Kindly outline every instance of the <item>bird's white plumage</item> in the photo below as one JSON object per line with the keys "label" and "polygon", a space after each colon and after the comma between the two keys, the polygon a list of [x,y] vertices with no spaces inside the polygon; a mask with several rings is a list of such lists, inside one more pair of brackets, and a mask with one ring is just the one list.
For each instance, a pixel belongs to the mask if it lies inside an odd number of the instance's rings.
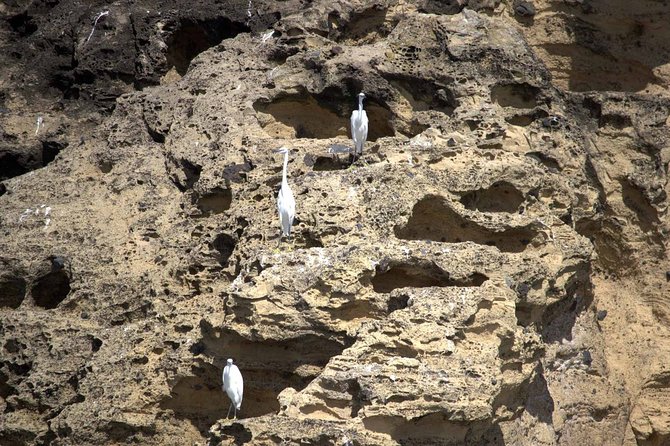
{"label": "bird's white plumage", "polygon": [[228,412],[228,418],[230,411],[230,409],[234,407],[234,415],[236,418],[237,411],[241,409],[241,405],[243,398],[243,379],[239,368],[234,364],[232,359],[228,359],[227,364],[224,368],[223,375],[223,389],[227,394],[231,401],[231,406]]}
{"label": "bird's white plumage", "polygon": [[289,237],[295,216],[295,201],[293,193],[287,182],[288,150],[287,148],[281,148],[276,152],[284,154],[283,170],[281,187],[277,197],[277,206],[279,217],[280,225],[283,236]]}
{"label": "bird's white plumage", "polygon": [[368,118],[366,112],[363,108],[363,100],[365,97],[364,93],[360,92],[358,96],[358,109],[353,111],[350,119],[351,133],[355,148],[355,153],[359,155],[362,154],[363,146],[367,139],[368,131]]}

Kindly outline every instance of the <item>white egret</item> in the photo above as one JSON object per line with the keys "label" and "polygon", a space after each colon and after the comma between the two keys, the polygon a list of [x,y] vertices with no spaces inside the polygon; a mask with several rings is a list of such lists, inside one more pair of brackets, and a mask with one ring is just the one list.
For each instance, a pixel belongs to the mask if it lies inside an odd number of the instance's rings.
{"label": "white egret", "polygon": [[278,153],[283,153],[284,155],[282,179],[281,187],[277,197],[277,209],[278,209],[280,225],[283,236],[290,237],[291,229],[295,216],[295,201],[293,193],[287,182],[287,169],[289,157],[289,148],[283,147],[275,151]]}
{"label": "white egret", "polygon": [[237,419],[237,411],[241,409],[241,405],[243,398],[243,379],[239,368],[233,364],[233,359],[228,359],[223,372],[223,389],[227,394],[231,401],[231,403],[226,418],[228,420],[231,409],[234,407],[234,419]]}
{"label": "white egret", "polygon": [[368,118],[366,112],[363,108],[363,100],[366,95],[362,92],[358,94],[358,110],[354,110],[351,115],[350,121],[352,138],[355,146],[355,155],[359,155],[362,154],[363,146],[366,141],[368,133]]}

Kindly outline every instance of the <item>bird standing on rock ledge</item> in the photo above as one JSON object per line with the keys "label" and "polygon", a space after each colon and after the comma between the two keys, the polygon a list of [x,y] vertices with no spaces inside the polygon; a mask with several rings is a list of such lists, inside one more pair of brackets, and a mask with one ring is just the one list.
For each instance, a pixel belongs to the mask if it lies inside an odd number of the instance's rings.
{"label": "bird standing on rock ledge", "polygon": [[352,138],[354,142],[354,158],[358,155],[362,155],[363,146],[367,139],[368,131],[368,118],[366,112],[363,108],[363,101],[366,95],[362,92],[358,94],[358,109],[352,112],[350,120]]}
{"label": "bird standing on rock ledge", "polygon": [[274,152],[284,154],[283,170],[281,187],[277,197],[277,206],[282,234],[280,236],[280,243],[281,241],[281,236],[290,237],[291,227],[295,217],[295,201],[293,193],[287,182],[287,176],[288,156],[289,148],[283,147]]}
{"label": "bird standing on rock ledge", "polygon": [[223,372],[223,389],[227,394],[231,401],[231,403],[226,418],[228,420],[231,409],[234,407],[234,419],[237,419],[237,411],[241,409],[241,405],[243,397],[243,379],[239,368],[233,364],[233,359],[228,359]]}

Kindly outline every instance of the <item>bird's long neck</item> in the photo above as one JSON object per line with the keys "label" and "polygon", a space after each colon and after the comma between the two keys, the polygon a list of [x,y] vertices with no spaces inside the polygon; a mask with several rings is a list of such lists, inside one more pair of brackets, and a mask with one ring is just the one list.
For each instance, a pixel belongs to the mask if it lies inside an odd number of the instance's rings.
{"label": "bird's long neck", "polygon": [[359,97],[359,102],[358,107],[359,113],[363,111],[363,98],[361,97]]}
{"label": "bird's long neck", "polygon": [[282,180],[283,183],[287,183],[287,171],[288,161],[289,159],[288,150],[284,155],[283,169]]}

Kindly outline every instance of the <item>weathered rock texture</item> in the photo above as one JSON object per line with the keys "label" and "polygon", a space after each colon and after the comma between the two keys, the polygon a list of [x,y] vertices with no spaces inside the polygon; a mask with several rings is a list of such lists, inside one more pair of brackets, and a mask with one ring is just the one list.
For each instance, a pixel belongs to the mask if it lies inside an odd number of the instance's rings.
{"label": "weathered rock texture", "polygon": [[[39,445],[129,444],[554,445],[662,445],[670,443],[670,305],[666,253],[670,107],[670,6],[664,1],[541,0],[530,6],[510,1],[235,1],[92,3],[64,0],[3,3],[0,35],[0,193],[0,443]],[[289,175],[298,209],[293,241],[280,243],[275,201],[281,175],[281,157],[271,151],[283,144],[292,148]],[[365,91],[371,133],[361,160],[327,153],[329,145],[349,145],[347,125],[358,91]],[[224,420],[230,402],[221,389],[221,371],[227,357],[233,357],[246,378],[240,420]]]}

